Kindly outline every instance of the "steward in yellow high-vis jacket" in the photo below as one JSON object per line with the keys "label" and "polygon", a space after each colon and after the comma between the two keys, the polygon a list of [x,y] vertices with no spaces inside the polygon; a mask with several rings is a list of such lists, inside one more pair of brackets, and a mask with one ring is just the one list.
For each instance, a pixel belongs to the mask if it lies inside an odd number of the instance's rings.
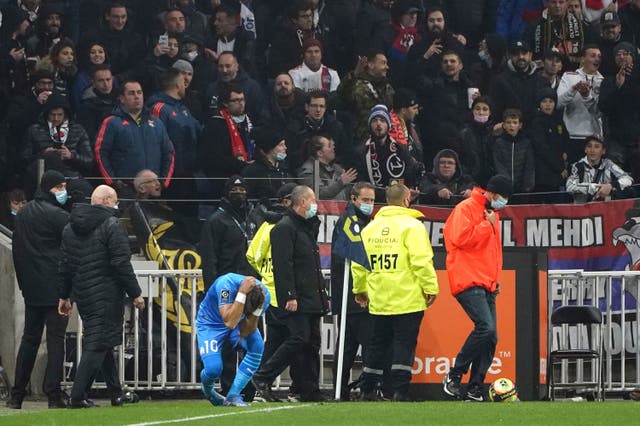
{"label": "steward in yellow high-vis jacket", "polygon": [[381,208],[374,219],[360,232],[369,263],[370,271],[361,265],[352,262],[353,290],[357,302],[364,306],[369,305],[369,311],[372,316],[372,335],[367,358],[363,371],[362,399],[375,401],[385,367],[388,362],[387,356],[389,345],[393,350],[391,365],[392,383],[395,401],[408,401],[408,391],[418,334],[424,310],[434,302],[439,289],[432,259],[433,253],[426,229],[419,219],[425,218],[420,212],[409,208],[411,195],[409,189],[400,183],[387,188],[386,195],[388,206]]}

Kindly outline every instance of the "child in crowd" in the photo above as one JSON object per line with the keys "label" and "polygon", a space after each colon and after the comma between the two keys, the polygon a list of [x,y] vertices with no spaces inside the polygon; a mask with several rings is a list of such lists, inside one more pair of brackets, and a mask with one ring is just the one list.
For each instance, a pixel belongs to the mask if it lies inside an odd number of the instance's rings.
{"label": "child in crowd", "polygon": [[535,181],[535,164],[534,155],[530,140],[523,134],[522,129],[523,124],[521,111],[517,109],[506,109],[503,114],[503,133],[494,140],[493,145],[493,161],[496,174],[502,175],[510,178],[513,183],[514,193],[533,192]]}

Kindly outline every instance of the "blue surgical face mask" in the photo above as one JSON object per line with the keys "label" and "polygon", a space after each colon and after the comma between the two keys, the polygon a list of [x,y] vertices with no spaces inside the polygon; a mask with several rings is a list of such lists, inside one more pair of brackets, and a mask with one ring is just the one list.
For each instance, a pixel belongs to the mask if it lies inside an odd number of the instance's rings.
{"label": "blue surgical face mask", "polygon": [[359,206],[359,210],[364,214],[370,217],[373,212],[374,206],[371,204],[367,204],[363,203]]}
{"label": "blue surgical face mask", "polygon": [[275,157],[277,161],[284,161],[286,159],[287,155],[286,153],[276,153]]}
{"label": "blue surgical face mask", "polygon": [[498,194],[498,198],[496,200],[492,200],[491,203],[492,208],[499,210],[503,208],[507,205],[508,200],[499,195]]}
{"label": "blue surgical face mask", "polygon": [[60,205],[64,205],[67,202],[68,198],[68,194],[66,190],[63,190],[55,193],[55,197],[57,201]]}
{"label": "blue surgical face mask", "polygon": [[18,212],[14,210],[11,210],[11,214],[14,216],[16,216]]}
{"label": "blue surgical face mask", "polygon": [[490,58],[489,52],[485,50],[481,50],[478,52],[478,56],[481,61],[485,61]]}
{"label": "blue surgical face mask", "polygon": [[317,213],[317,204],[313,203],[315,204],[310,204],[310,206],[309,210],[306,211],[306,218],[309,219],[313,218]]}

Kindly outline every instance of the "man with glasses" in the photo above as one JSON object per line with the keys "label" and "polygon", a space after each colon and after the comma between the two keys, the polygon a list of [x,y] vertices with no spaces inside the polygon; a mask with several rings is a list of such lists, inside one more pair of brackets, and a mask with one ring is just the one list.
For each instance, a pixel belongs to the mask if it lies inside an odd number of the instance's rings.
{"label": "man with glasses", "polygon": [[444,149],[437,153],[433,161],[433,168],[432,172],[426,174],[421,181],[419,186],[421,194],[421,202],[425,204],[448,205],[454,205],[469,197],[474,184],[472,177],[463,173],[457,153],[453,150],[449,149]]}

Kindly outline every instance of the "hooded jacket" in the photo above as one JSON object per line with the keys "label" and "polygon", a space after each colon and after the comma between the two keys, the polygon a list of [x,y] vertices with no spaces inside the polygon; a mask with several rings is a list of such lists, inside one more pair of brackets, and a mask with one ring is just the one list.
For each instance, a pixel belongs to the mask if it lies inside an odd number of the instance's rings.
{"label": "hooded jacket", "polygon": [[70,220],[63,232],[62,255],[60,266],[61,283],[59,291],[60,298],[65,299],[70,297],[76,303],[83,322],[83,350],[97,350],[110,348],[121,343],[125,293],[130,299],[140,296],[141,292],[130,261],[131,254],[127,235],[116,216],[117,211],[110,207],[75,204],[72,209]]}
{"label": "hooded jacket", "polygon": [[12,242],[13,260],[19,287],[22,292],[26,305],[33,306],[57,306],[59,281],[58,270],[58,263],[61,257],[61,244],[63,230],[69,219],[69,213],[62,208],[57,202],[54,195],[49,192],[38,191],[35,196],[16,216]]}
{"label": "hooded jacket", "polygon": [[114,178],[133,178],[140,171],[144,169],[150,169],[163,179],[163,187],[168,187],[174,172],[174,149],[161,120],[151,115],[148,109],[144,108],[139,117],[139,124],[120,106],[115,109],[113,114],[104,120],[98,133],[94,149],[98,167],[107,184],[111,184]]}
{"label": "hooded jacket", "polygon": [[[600,91],[600,86],[603,80],[603,76],[598,72],[594,75],[587,75],[582,68],[577,69],[579,70],[565,72],[562,76],[557,92],[558,94],[557,109],[564,109],[564,123],[571,137],[575,139],[582,139],[592,135],[602,135],[602,125],[598,108],[598,99]],[[592,88],[586,97],[582,96],[574,87],[580,81],[587,81],[591,84]]]}
{"label": "hooded jacket", "polygon": [[[461,195],[464,191],[472,189],[475,184],[472,177],[463,173],[463,167],[456,152],[450,149],[443,149],[437,153],[433,160],[433,168],[431,172],[426,174],[421,181],[419,187],[421,194],[421,201],[425,204],[435,204],[454,205],[462,200]],[[453,176],[449,180],[441,175],[439,169],[439,161],[444,155],[448,158],[454,157],[456,164],[456,170]],[[438,196],[438,191],[445,188],[449,189],[456,197],[445,199]]]}
{"label": "hooded jacket", "polygon": [[[67,169],[59,171],[68,176],[79,173],[86,174],[92,172],[93,162],[93,154],[88,136],[84,128],[71,120],[72,112],[65,97],[57,94],[51,94],[47,100],[40,115],[38,122],[29,127],[22,156],[26,161],[31,162],[42,157],[45,149],[52,147],[66,146],[71,152],[72,157],[67,160],[62,160]],[[63,108],[67,125],[61,127],[66,133],[66,140],[54,139],[49,128],[48,116],[51,110],[56,108]]]}
{"label": "hooded jacket", "polygon": [[353,293],[358,294],[367,292],[369,300],[369,313],[376,315],[399,315],[424,311],[426,307],[424,294],[435,295],[439,292],[437,278],[433,263],[433,253],[426,229],[421,220],[425,219],[421,212],[400,206],[389,205],[381,208],[373,219],[361,232],[362,241],[371,267],[370,271],[358,263],[352,262],[351,267],[353,278]]}
{"label": "hooded jacket", "polygon": [[472,190],[471,197],[463,201],[454,208],[445,223],[443,230],[445,246],[447,252],[446,265],[451,293],[455,296],[461,292],[473,287],[481,287],[490,292],[494,292],[502,269],[502,251],[499,216],[497,212],[493,226],[484,216],[487,199],[484,194],[484,190],[477,187]]}

